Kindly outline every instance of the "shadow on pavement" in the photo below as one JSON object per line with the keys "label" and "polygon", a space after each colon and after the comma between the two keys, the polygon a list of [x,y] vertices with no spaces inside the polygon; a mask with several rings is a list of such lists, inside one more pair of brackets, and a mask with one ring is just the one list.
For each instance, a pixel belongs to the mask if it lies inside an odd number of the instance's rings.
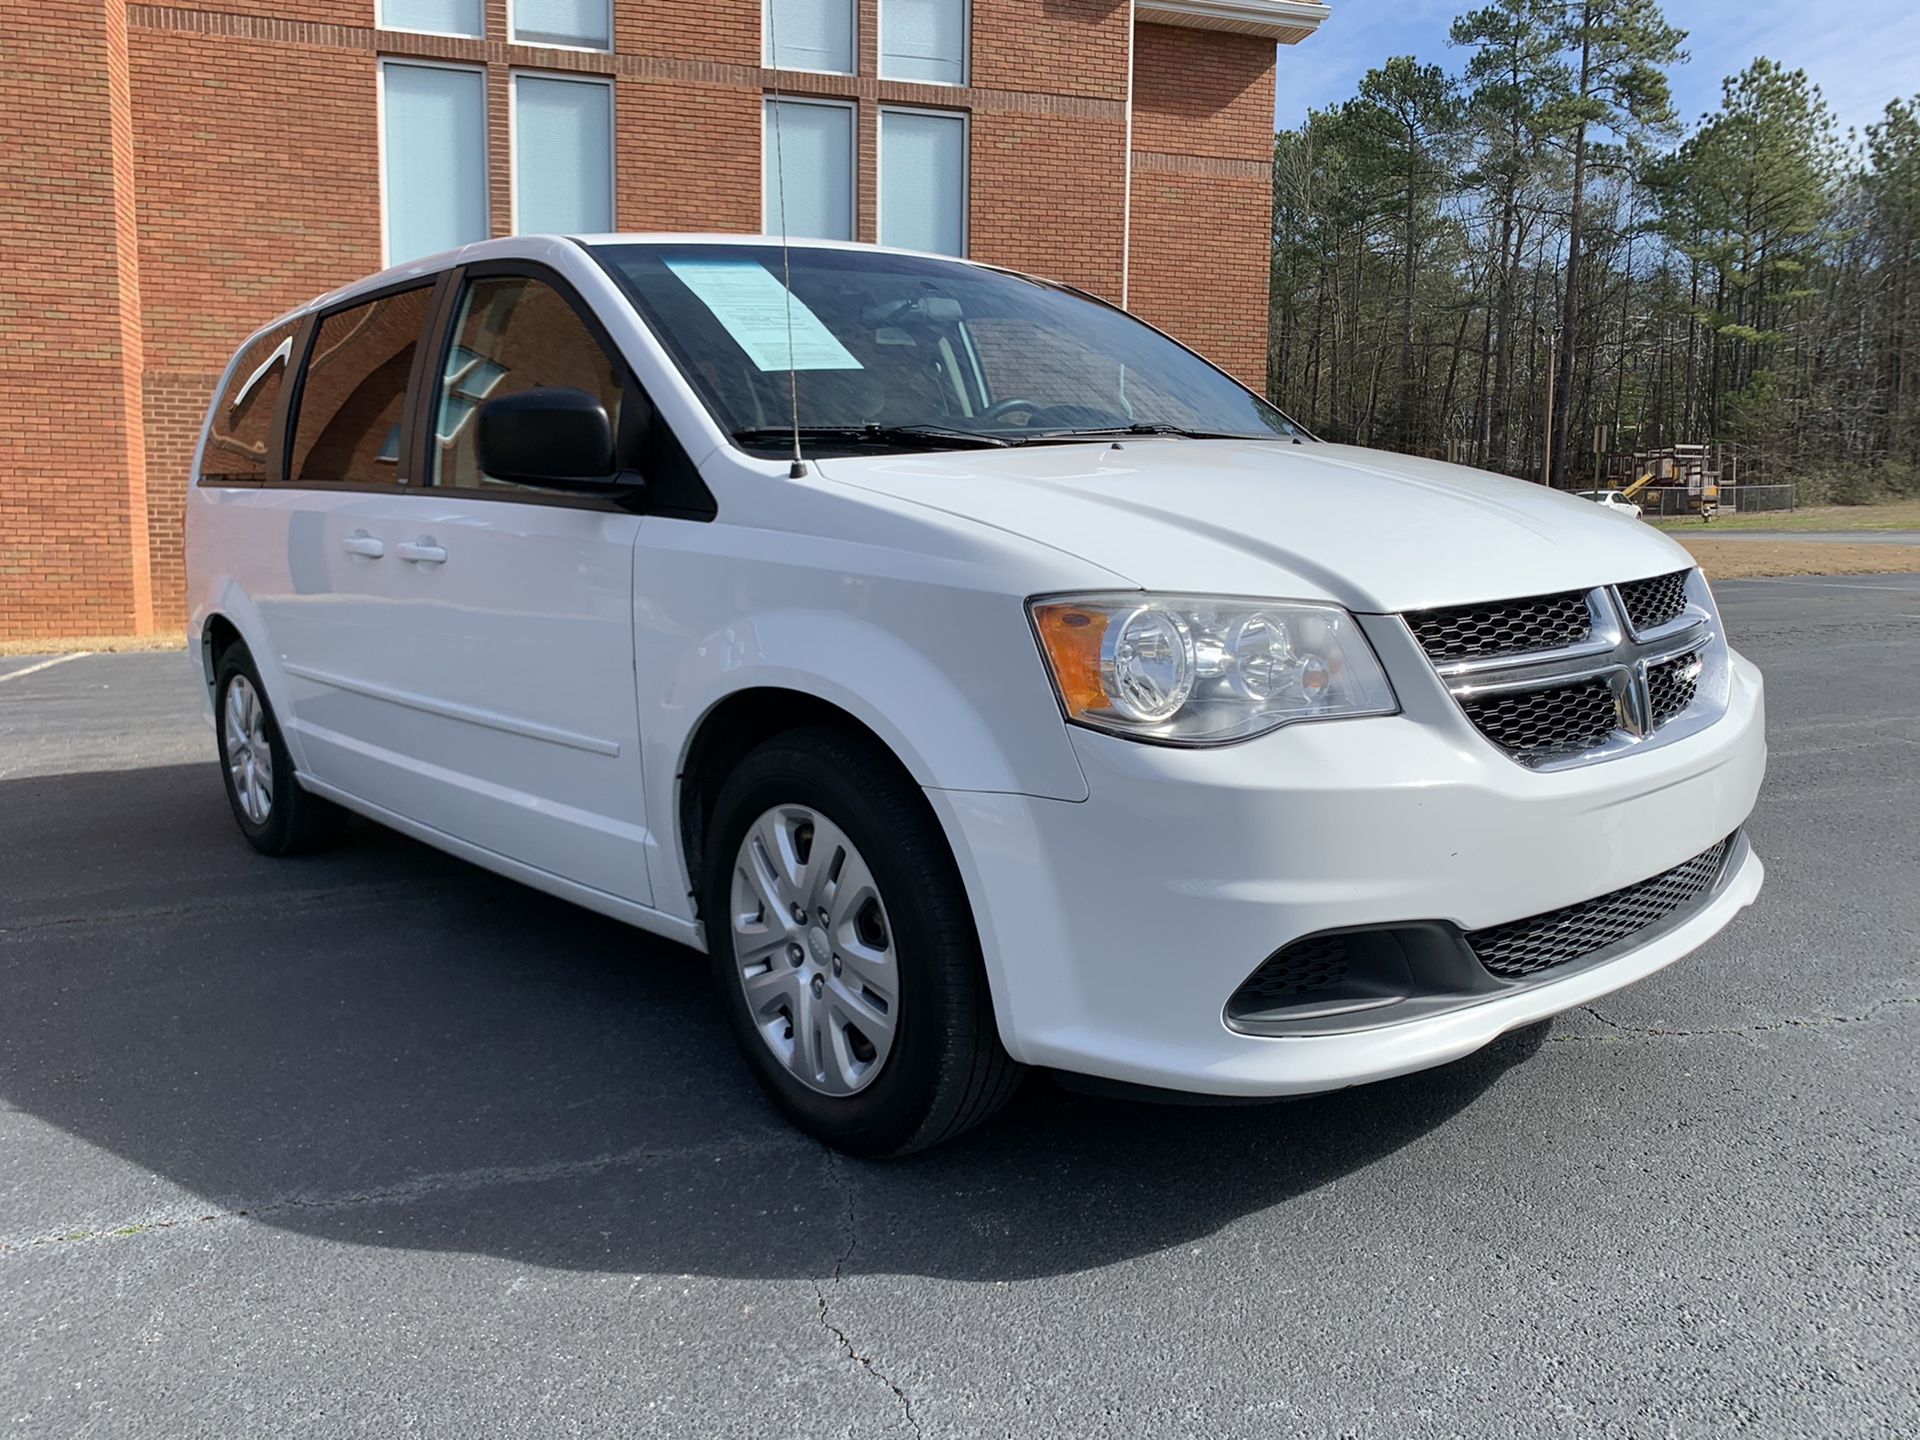
{"label": "shadow on pavement", "polygon": [[1079,1099],[1038,1081],[991,1127],[932,1154],[881,1166],[838,1159],[786,1128],[756,1092],[711,1001],[702,958],[367,826],[334,853],[289,862],[260,859],[237,836],[211,764],[0,783],[0,1099],[204,1197],[206,1209],[351,1243],[480,1253],[573,1270],[782,1278],[861,1271],[1007,1280],[1085,1270],[1186,1242],[1361,1168],[1445,1121],[1541,1044],[1541,1026],[1440,1071],[1327,1097],[1253,1108],[1168,1107]]}

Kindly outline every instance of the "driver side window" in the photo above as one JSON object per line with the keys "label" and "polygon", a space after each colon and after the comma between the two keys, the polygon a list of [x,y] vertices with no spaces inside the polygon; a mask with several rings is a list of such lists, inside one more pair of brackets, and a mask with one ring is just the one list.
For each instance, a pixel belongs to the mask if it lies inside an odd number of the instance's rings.
{"label": "driver side window", "polygon": [[521,487],[486,476],[480,467],[475,440],[475,414],[484,401],[542,387],[580,389],[601,401],[618,436],[623,392],[619,369],[564,297],[550,285],[532,278],[514,276],[477,279],[465,288],[434,407],[436,422],[431,483],[448,488],[517,490]]}

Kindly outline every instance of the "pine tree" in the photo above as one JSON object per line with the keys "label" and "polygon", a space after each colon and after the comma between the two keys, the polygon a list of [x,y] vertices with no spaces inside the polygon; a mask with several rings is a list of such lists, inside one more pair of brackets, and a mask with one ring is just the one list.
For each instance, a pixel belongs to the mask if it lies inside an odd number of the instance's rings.
{"label": "pine tree", "polygon": [[1569,0],[1561,14],[1562,45],[1574,58],[1574,91],[1558,117],[1568,141],[1572,162],[1560,330],[1551,480],[1557,486],[1566,481],[1579,343],[1583,330],[1582,265],[1587,236],[1587,199],[1596,128],[1628,140],[1669,128],[1674,120],[1665,68],[1683,58],[1685,33],[1667,24],[1656,0]]}
{"label": "pine tree", "polygon": [[1494,4],[1459,17],[1452,26],[1451,43],[1471,49],[1464,76],[1472,88],[1468,111],[1481,128],[1479,162],[1467,180],[1485,187],[1498,217],[1492,304],[1483,333],[1483,355],[1492,361],[1491,393],[1477,401],[1475,421],[1476,459],[1503,467],[1513,464],[1509,449],[1515,284],[1529,238],[1529,217],[1523,214],[1523,200],[1545,171],[1553,118],[1563,113],[1572,95],[1572,75],[1560,51],[1555,0],[1495,0]]}
{"label": "pine tree", "polygon": [[1371,201],[1375,215],[1391,216],[1401,260],[1400,352],[1394,406],[1385,429],[1390,443],[1418,449],[1425,440],[1416,363],[1416,297],[1421,251],[1433,229],[1437,202],[1453,186],[1452,158],[1458,151],[1461,110],[1455,83],[1436,65],[1423,65],[1404,55],[1366,73],[1356,97],[1341,108],[1340,119],[1350,144],[1356,180]]}

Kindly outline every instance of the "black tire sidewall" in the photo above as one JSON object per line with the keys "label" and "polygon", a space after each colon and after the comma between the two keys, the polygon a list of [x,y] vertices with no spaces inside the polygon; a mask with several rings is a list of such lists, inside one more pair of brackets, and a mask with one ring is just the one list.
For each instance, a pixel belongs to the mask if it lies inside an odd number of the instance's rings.
{"label": "black tire sidewall", "polygon": [[[950,852],[923,798],[885,762],[849,740],[852,755],[820,752],[805,735],[775,740],[750,756],[724,785],[717,803],[702,883],[702,910],[715,983],[747,1063],[776,1104],[807,1132],[854,1154],[888,1154],[906,1145],[920,1132],[934,1106],[957,1007],[955,987],[969,984],[978,970],[978,944]],[[788,1072],[754,1027],[736,968],[730,919],[734,858],[751,823],[781,803],[809,806],[839,826],[867,861],[883,899],[894,943],[900,990],[900,1014],[891,1051],[878,1077],[852,1096],[826,1096],[813,1091]],[[940,923],[940,910],[969,915],[966,927]]]}

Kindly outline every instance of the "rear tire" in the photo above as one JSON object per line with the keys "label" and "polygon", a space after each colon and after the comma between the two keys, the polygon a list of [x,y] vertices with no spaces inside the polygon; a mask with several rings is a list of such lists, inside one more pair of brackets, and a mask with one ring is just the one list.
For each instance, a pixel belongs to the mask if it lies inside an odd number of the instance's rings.
{"label": "rear tire", "polygon": [[252,658],[244,643],[236,641],[222,654],[217,670],[214,701],[219,753],[228,798],[241,833],[256,850],[271,856],[286,856],[320,848],[336,840],[344,826],[345,813],[336,806],[303,790]]}
{"label": "rear tire", "polygon": [[887,753],[862,738],[828,727],[781,734],[750,753],[720,788],[700,888],[714,981],[747,1063],[770,1098],[796,1126],[836,1149],[862,1156],[899,1155],[941,1143],[984,1121],[1007,1101],[1025,1073],[1000,1045],[974,923],[956,865],[924,796]]}

